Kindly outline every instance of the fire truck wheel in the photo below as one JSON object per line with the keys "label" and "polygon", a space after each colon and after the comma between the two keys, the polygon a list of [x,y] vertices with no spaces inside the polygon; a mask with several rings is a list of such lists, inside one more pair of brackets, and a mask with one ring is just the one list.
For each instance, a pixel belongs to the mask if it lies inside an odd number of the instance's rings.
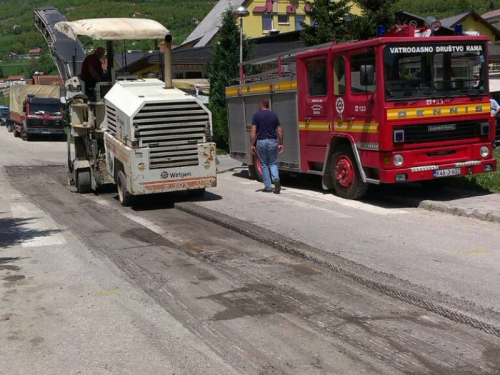
{"label": "fire truck wheel", "polygon": [[331,162],[333,185],[337,195],[343,198],[355,200],[363,197],[366,193],[369,184],[362,182],[359,170],[356,163],[351,147],[347,145],[340,145],[336,150],[332,156]]}
{"label": "fire truck wheel", "polygon": [[117,188],[119,200],[122,206],[129,207],[132,203],[132,196],[128,191],[126,187],[126,180],[125,175],[123,171],[119,171],[117,177]]}
{"label": "fire truck wheel", "polygon": [[76,182],[76,186],[78,193],[83,194],[90,193],[91,191],[91,174],[89,169],[82,169],[84,170],[79,170],[77,171]]}
{"label": "fire truck wheel", "polygon": [[261,162],[256,152],[254,155],[253,153],[253,165],[249,165],[248,167],[250,176],[251,179],[256,180],[259,182],[263,182],[263,172]]}

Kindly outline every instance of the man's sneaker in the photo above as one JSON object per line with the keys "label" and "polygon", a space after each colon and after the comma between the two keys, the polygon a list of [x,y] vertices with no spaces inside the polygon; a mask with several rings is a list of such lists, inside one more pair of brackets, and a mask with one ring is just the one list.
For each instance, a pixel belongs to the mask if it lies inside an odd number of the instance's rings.
{"label": "man's sneaker", "polygon": [[272,191],[272,189],[268,189],[264,188],[262,191],[266,193],[271,193]]}
{"label": "man's sneaker", "polygon": [[275,191],[274,189],[275,194],[280,194],[281,188],[280,181],[279,179],[275,179],[273,182],[273,183],[275,187]]}

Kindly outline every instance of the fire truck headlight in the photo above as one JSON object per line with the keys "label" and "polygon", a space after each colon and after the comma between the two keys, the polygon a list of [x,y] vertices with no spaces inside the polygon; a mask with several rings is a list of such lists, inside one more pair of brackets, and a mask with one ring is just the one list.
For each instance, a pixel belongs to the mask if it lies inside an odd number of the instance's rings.
{"label": "fire truck headlight", "polygon": [[486,146],[482,146],[480,149],[480,153],[481,157],[485,158],[485,157],[489,156],[489,148]]}
{"label": "fire truck headlight", "polygon": [[395,156],[394,154],[393,161],[394,165],[398,167],[402,166],[404,162],[404,159],[402,155],[398,154],[396,154]]}

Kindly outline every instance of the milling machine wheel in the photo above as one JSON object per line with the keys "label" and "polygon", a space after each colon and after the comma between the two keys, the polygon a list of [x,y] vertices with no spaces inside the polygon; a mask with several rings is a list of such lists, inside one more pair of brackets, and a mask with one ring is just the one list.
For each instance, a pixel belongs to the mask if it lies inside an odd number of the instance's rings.
{"label": "milling machine wheel", "polygon": [[121,204],[123,206],[127,207],[131,205],[132,203],[133,196],[129,193],[126,187],[126,179],[125,175],[123,171],[119,171],[117,177],[117,185],[118,197]]}
{"label": "milling machine wheel", "polygon": [[80,170],[77,170],[76,179],[76,185],[78,193],[83,194],[85,194],[91,192],[91,174],[89,169],[84,169]]}

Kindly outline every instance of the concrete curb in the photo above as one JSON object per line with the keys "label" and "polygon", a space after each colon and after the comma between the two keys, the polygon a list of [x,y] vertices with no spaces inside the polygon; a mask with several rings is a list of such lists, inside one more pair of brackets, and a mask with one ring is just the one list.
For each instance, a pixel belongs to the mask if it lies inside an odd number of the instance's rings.
{"label": "concrete curb", "polygon": [[313,247],[258,226],[198,205],[194,203],[181,203],[174,207],[179,210],[224,227],[278,250],[318,264],[354,281],[372,290],[421,308],[459,323],[464,324],[500,338],[500,313],[495,311],[478,306],[471,302],[462,300],[413,284],[406,280],[399,279],[392,275],[376,271],[337,255]]}
{"label": "concrete curb", "polygon": [[[401,204],[430,211],[435,211],[462,217],[466,217],[489,222],[500,223],[500,213],[485,211],[487,210],[460,207],[452,203],[432,200],[423,200],[413,197],[407,197],[399,195],[392,195],[384,193],[379,193],[375,199],[378,200],[383,200],[397,204]],[[462,191],[462,196],[468,195],[472,198],[475,194],[467,191]],[[461,191],[448,189],[457,194]]]}

